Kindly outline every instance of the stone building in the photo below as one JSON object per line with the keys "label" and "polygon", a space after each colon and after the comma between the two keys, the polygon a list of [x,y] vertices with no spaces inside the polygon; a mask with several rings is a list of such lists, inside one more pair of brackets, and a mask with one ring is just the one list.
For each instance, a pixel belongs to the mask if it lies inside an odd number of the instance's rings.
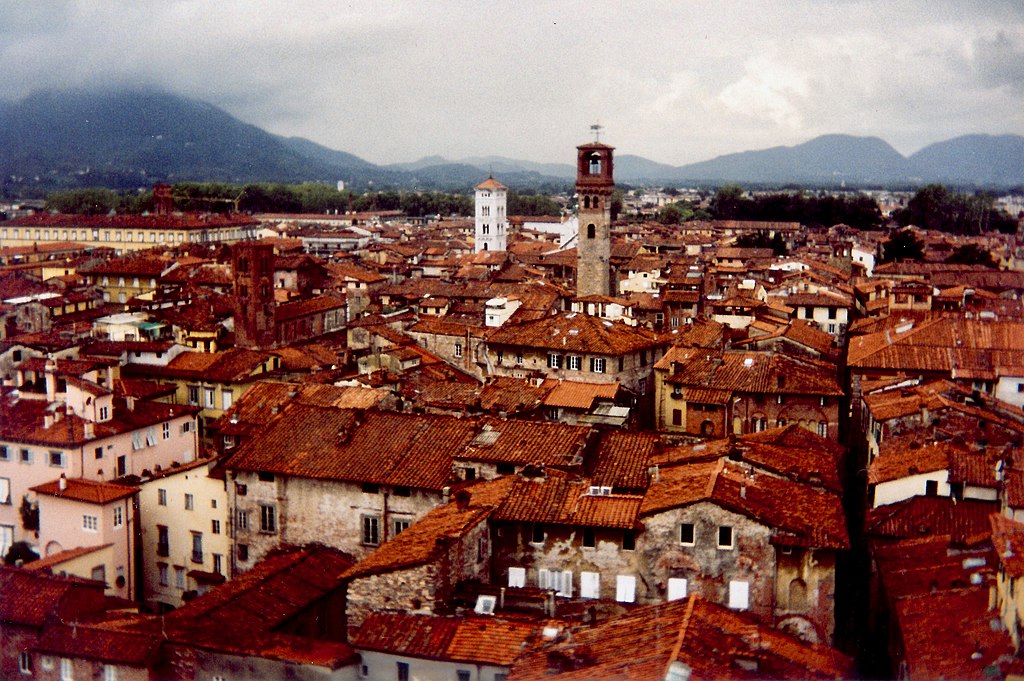
{"label": "stone building", "polygon": [[614,188],[613,169],[613,147],[595,141],[578,146],[576,190],[579,204],[579,231],[577,241],[577,261],[576,290],[577,296],[608,296],[613,294],[610,267],[611,245],[610,233],[611,217],[611,199]]}
{"label": "stone building", "polygon": [[494,251],[505,251],[507,243],[508,220],[506,212],[507,196],[507,187],[490,177],[475,187],[475,252]]}

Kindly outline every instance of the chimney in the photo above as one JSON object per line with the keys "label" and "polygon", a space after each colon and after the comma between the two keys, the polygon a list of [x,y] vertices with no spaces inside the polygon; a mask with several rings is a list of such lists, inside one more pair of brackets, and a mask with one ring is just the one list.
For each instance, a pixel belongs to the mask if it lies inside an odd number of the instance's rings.
{"label": "chimney", "polygon": [[47,430],[53,426],[54,422],[54,415],[50,413],[46,413],[48,414],[44,414],[44,430]]}
{"label": "chimney", "polygon": [[59,490],[63,491],[67,489],[67,480],[66,475],[62,473],[58,480],[58,486]]}
{"label": "chimney", "polygon": [[468,508],[470,500],[470,494],[465,490],[458,490],[454,496],[457,510],[465,510]]}
{"label": "chimney", "polygon": [[442,487],[442,503],[447,505],[450,501],[450,493],[451,491],[449,486]]}
{"label": "chimney", "polygon": [[46,397],[47,401],[53,403],[56,399],[56,378],[55,374],[56,368],[56,361],[49,359],[45,365],[45,379]]}
{"label": "chimney", "polygon": [[94,423],[89,420],[85,420],[83,424],[84,428],[84,435],[85,439],[94,439],[95,437]]}

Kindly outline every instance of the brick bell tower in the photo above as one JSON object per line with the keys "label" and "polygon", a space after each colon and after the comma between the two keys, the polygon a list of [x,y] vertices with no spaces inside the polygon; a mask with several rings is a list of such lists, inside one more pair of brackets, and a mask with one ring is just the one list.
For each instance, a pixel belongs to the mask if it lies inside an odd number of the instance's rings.
{"label": "brick bell tower", "polygon": [[[611,296],[610,261],[610,250],[611,196],[614,190],[613,169],[613,147],[596,141],[578,146],[576,190],[578,198],[579,231],[577,241],[578,253],[576,291],[577,297],[596,295]],[[596,134],[600,126],[591,126]]]}
{"label": "brick bell tower", "polygon": [[232,249],[232,260],[234,280],[236,345],[243,348],[256,349],[273,347],[276,339],[275,316],[275,303],[273,289],[274,257],[273,245],[247,241],[236,243]]}

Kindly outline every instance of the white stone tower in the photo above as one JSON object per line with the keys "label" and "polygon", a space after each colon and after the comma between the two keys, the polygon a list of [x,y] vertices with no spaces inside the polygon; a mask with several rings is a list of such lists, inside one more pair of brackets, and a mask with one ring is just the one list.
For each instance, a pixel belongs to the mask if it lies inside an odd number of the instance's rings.
{"label": "white stone tower", "polygon": [[475,187],[475,252],[490,251],[505,251],[507,246],[507,217],[506,213],[507,193],[507,187],[497,181],[492,176]]}

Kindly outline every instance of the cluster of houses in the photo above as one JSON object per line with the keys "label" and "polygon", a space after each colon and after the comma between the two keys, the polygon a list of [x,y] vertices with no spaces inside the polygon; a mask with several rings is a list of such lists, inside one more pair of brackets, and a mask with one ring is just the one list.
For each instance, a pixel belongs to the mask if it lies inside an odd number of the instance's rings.
{"label": "cluster of houses", "polygon": [[[931,259],[913,263],[880,263],[882,235],[838,226],[819,232],[788,223],[705,222],[676,227],[611,220],[612,148],[596,142],[578,147],[578,214],[567,224],[505,215],[506,188],[492,177],[479,184],[473,218],[408,225],[398,214],[310,216],[208,216],[174,214],[165,189],[152,217],[32,215],[0,224],[0,555],[0,677],[76,679],[545,679],[836,678],[864,674],[905,678],[1008,678],[1022,674],[1024,515],[1024,271],[1015,270],[1016,236],[984,237],[1001,268],[945,264],[952,242],[926,233]],[[761,231],[782,238],[790,253],[736,246],[737,237]]]}

